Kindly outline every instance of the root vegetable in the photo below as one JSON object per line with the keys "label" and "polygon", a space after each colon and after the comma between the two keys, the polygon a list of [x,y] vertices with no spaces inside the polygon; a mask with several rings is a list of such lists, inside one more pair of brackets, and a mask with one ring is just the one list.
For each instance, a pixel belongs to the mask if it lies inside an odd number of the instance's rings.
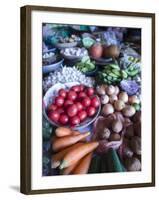
{"label": "root vegetable", "polygon": [[128,105],[121,111],[123,111],[123,115],[126,117],[132,117],[135,113],[136,111],[134,107],[129,105]]}
{"label": "root vegetable", "polygon": [[117,111],[121,111],[125,106],[125,103],[121,100],[116,100],[114,103],[114,107]]}
{"label": "root vegetable", "polygon": [[131,158],[133,155],[134,154],[132,150],[127,146],[126,145],[123,149],[123,153],[124,157],[126,157]]}
{"label": "root vegetable", "polygon": [[87,154],[85,157],[82,158],[73,171],[72,174],[87,174],[87,172],[88,172],[92,157],[92,153]]}
{"label": "root vegetable", "polygon": [[66,148],[57,153],[52,156],[52,168],[57,168],[60,164],[61,160],[62,160],[66,153],[73,149],[78,147],[79,146],[83,144],[82,142],[79,142]]}
{"label": "root vegetable", "polygon": [[125,103],[129,102],[128,101],[128,94],[126,92],[122,92],[120,93],[119,94],[119,100],[121,100]]}
{"label": "root vegetable", "polygon": [[76,167],[79,163],[79,161],[78,161],[72,165],[68,166],[70,167],[65,168],[62,170],[62,174],[65,175],[71,174]]}
{"label": "root vegetable", "polygon": [[140,122],[134,123],[134,129],[135,135],[141,137],[141,122],[139,121]]}
{"label": "root vegetable", "polygon": [[131,157],[133,158],[127,158],[125,161],[125,166],[128,171],[140,171],[141,169],[141,164],[140,160],[135,157]]}
{"label": "root vegetable", "polygon": [[141,111],[138,111],[138,113],[137,111],[133,117],[133,121],[134,123],[142,121],[141,120]]}
{"label": "root vegetable", "polygon": [[77,135],[82,134],[78,131],[72,131],[71,135]]}
{"label": "root vegetable", "polygon": [[125,136],[126,138],[130,138],[134,136],[134,127],[132,123],[131,125],[130,125],[127,127],[126,128]]}
{"label": "root vegetable", "polygon": [[93,151],[98,147],[99,143],[97,142],[89,142],[87,143],[86,143],[78,147],[77,148],[70,151],[65,155],[62,162],[60,166],[60,170],[61,169],[71,166],[69,165],[72,165],[85,156],[89,153]]}
{"label": "root vegetable", "polygon": [[141,155],[141,138],[137,136],[134,136],[130,141],[130,146],[133,152],[137,154],[137,155]]}
{"label": "root vegetable", "polygon": [[113,113],[114,111],[114,106],[113,108],[112,104],[105,104],[102,110],[102,114],[105,116],[106,116]]}
{"label": "root vegetable", "polygon": [[101,103],[103,104],[107,104],[109,102],[109,98],[108,95],[102,95],[101,98]]}
{"label": "root vegetable", "polygon": [[72,131],[70,128],[62,127],[60,127],[56,129],[55,132],[55,133],[57,137],[61,137],[71,135]]}
{"label": "root vegetable", "polygon": [[139,104],[140,102],[139,98],[135,95],[129,97],[129,103],[131,104],[135,104],[133,103]]}
{"label": "root vegetable", "polygon": [[110,96],[109,99],[110,103],[113,104],[114,102],[114,101],[118,100],[118,97],[114,94]]}
{"label": "root vegetable", "polygon": [[115,87],[112,85],[111,85],[107,87],[106,90],[107,94],[109,95],[113,95],[115,92]]}
{"label": "root vegetable", "polygon": [[98,95],[105,95],[106,93],[106,87],[108,86],[104,85],[101,85],[96,87],[96,91]]}
{"label": "root vegetable", "polygon": [[114,95],[118,95],[120,91],[118,86],[115,86],[115,90]]}
{"label": "root vegetable", "polygon": [[112,133],[109,138],[110,141],[119,141],[121,138],[120,134],[116,133]]}
{"label": "root vegetable", "polygon": [[112,124],[112,130],[116,133],[118,133],[122,130],[123,126],[122,122],[119,120],[115,120]]}
{"label": "root vegetable", "polygon": [[83,134],[77,135],[66,136],[59,138],[58,138],[53,141],[53,145],[52,146],[54,151],[58,151],[71,145],[76,143],[81,140],[87,137],[90,133],[91,132],[88,132]]}
{"label": "root vegetable", "polygon": [[99,133],[99,138],[102,139],[106,139],[107,140],[110,136],[111,133],[109,129],[108,128],[104,128],[103,132],[101,133]]}

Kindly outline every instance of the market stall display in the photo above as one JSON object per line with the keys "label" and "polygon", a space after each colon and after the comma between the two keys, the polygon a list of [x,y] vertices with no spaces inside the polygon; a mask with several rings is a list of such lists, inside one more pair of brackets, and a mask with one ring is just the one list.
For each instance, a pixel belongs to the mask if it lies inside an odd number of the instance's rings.
{"label": "market stall display", "polygon": [[57,175],[80,174],[102,173],[134,171],[140,171],[142,166],[141,159],[142,152],[141,145],[141,74],[142,70],[141,59],[141,43],[140,45],[141,35],[138,31],[138,36],[137,40],[134,38],[130,28],[95,27],[83,26],[55,25],[46,24],[43,28],[43,53],[42,57],[43,85],[42,84],[43,95],[43,176]]}

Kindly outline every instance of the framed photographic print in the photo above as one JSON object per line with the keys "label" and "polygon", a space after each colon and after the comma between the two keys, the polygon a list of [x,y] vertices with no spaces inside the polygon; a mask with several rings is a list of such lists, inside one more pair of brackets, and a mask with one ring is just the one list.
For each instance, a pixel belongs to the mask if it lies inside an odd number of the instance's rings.
{"label": "framed photographic print", "polygon": [[33,194],[59,192],[67,192],[138,187],[149,187],[155,185],[155,14],[145,13],[81,9],[34,6],[26,6],[21,8],[21,192],[25,194]]}

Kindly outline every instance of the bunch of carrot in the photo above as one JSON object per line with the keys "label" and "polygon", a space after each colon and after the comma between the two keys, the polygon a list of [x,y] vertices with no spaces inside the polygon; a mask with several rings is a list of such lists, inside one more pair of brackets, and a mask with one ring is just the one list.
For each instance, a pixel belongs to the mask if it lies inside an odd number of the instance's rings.
{"label": "bunch of carrot", "polygon": [[52,148],[55,153],[52,157],[52,168],[57,168],[58,166],[61,171],[61,174],[65,175],[70,174],[86,174],[88,171],[91,162],[93,151],[98,147],[99,143],[95,141],[91,142],[86,142],[86,137],[90,134],[89,132],[83,133],[77,132],[79,131],[74,131],[68,128],[64,127],[60,127],[55,130],[56,137],[53,139]]}

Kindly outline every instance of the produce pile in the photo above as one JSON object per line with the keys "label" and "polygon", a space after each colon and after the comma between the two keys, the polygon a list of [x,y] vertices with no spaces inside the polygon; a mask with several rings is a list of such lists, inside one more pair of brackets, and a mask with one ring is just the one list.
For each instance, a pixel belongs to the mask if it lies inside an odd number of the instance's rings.
{"label": "produce pile", "polygon": [[43,69],[43,83],[42,87],[43,93],[43,170],[43,176],[59,175],[78,174],[105,173],[116,172],[139,171],[142,169],[141,130],[141,76],[142,72],[141,61],[141,32],[137,29],[85,26],[78,27],[74,26],[50,24],[43,24],[43,53],[42,57]]}

